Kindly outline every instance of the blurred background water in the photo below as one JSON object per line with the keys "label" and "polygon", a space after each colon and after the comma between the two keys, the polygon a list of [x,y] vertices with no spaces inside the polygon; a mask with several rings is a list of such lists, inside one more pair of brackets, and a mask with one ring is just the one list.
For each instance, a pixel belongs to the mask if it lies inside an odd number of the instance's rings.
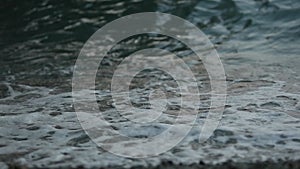
{"label": "blurred background water", "polygon": [[[145,1],[135,0],[131,1],[99,0],[68,0],[64,1],[52,0],[28,1],[14,0],[3,0],[0,7],[1,11],[0,17],[1,21],[0,31],[1,75],[1,81],[16,82],[34,85],[52,85],[52,83],[60,83],[68,81],[72,73],[72,67],[79,51],[85,41],[98,29],[107,23],[125,15],[141,12],[158,11],[173,14],[188,20],[204,31],[217,48],[225,64],[232,65],[250,64],[255,67],[263,63],[270,64],[276,64],[290,67],[294,71],[299,72],[298,63],[300,30],[299,25],[299,11],[300,3],[296,0],[252,0],[248,1],[238,0],[181,0],[177,1],[163,0]],[[53,80],[52,76],[57,78],[56,82],[48,82]],[[234,58],[231,54],[238,54]]]}

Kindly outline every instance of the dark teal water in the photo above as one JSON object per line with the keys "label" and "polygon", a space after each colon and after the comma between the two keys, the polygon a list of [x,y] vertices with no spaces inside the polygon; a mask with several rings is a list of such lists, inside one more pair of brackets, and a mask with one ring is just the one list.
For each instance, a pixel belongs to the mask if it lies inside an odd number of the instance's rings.
{"label": "dark teal water", "polygon": [[[0,31],[0,48],[1,80],[14,83],[28,83],[32,85],[58,85],[68,80],[71,76],[74,63],[78,53],[84,42],[98,29],[107,23],[122,16],[139,12],[158,11],[173,14],[188,20],[196,25],[205,32],[218,49],[219,53],[224,54],[224,64],[241,64],[248,61],[258,63],[262,60],[267,64],[275,62],[279,64],[290,65],[295,72],[300,70],[290,62],[299,62],[298,56],[299,52],[300,23],[299,0],[271,0],[252,0],[248,1],[238,0],[189,0],[171,1],[167,0],[147,1],[135,0],[123,1],[89,0],[42,0],[38,1],[28,0],[2,0],[0,8],[0,18],[1,22]],[[243,53],[238,57],[226,59],[226,54]],[[52,76],[57,80],[49,80]],[[282,63],[288,61],[290,63]]]}

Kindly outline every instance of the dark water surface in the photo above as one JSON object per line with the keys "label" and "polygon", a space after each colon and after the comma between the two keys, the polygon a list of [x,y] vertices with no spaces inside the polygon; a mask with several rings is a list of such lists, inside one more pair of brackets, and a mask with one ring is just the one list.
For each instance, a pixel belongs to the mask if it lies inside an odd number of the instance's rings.
{"label": "dark water surface", "polygon": [[[211,164],[221,163],[230,160],[240,162],[264,161],[268,159],[300,160],[300,123],[299,119],[300,105],[300,1],[296,0],[180,0],[176,1],[164,0],[132,0],[124,1],[102,0],[3,0],[0,3],[0,142],[0,165],[24,165],[30,167],[96,167],[119,166],[124,167],[160,165],[162,161],[170,161],[175,164],[180,163],[187,165],[201,161]],[[82,130],[75,116],[71,94],[71,83],[74,64],[85,41],[97,30],[109,22],[126,15],[141,12],[151,12],[153,11],[165,12],[181,17],[195,24],[205,33],[215,46],[221,58],[226,72],[228,88],[228,98],[224,115],[219,128],[207,144],[197,144],[197,129],[191,132],[181,145],[161,156],[143,160],[134,160],[117,157],[106,152],[92,143]],[[111,106],[111,98],[103,96],[109,87],[109,81],[105,78],[111,76],[114,66],[131,53],[143,48],[158,47],[180,53],[183,57],[190,52],[187,48],[167,37],[146,35],[142,35],[126,40],[117,46],[103,62],[103,70],[98,73],[99,106],[103,110],[109,110]],[[155,80],[162,79],[162,72],[154,71],[150,72],[141,72],[140,76],[146,79],[151,77],[153,81],[147,81],[146,86],[150,88],[156,85]],[[122,129],[122,132],[135,136],[151,136],[159,131],[150,128],[148,133],[141,131],[131,133],[132,129]],[[206,72],[198,69],[203,91],[210,91]],[[132,96],[137,106],[141,106],[141,96]],[[205,109],[199,118],[199,124],[205,116]],[[139,82],[134,82],[134,85],[139,86]]]}

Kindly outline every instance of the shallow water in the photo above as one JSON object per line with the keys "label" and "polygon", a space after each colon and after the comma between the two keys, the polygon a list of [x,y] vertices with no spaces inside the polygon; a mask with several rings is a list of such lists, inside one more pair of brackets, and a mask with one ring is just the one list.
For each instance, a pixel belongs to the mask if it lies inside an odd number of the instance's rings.
{"label": "shallow water", "polygon": [[[5,0],[1,2],[0,26],[0,161],[9,164],[13,163],[32,167],[36,166],[40,167],[47,166],[54,167],[73,166],[95,167],[120,166],[124,167],[158,165],[163,161],[186,164],[202,162],[209,163],[221,163],[229,160],[244,162],[285,159],[300,160],[300,123],[299,119],[300,105],[300,61],[299,57],[300,29],[300,3],[296,0],[249,0],[189,0],[171,1],[167,0],[149,1],[132,0],[124,1],[72,0],[61,1],[57,0],[28,1],[16,0]],[[150,11],[157,11],[173,14],[188,20],[199,27],[209,38],[215,46],[222,60],[227,78],[228,94],[226,108],[219,127],[207,143],[199,144],[197,141],[199,128],[195,127],[180,145],[160,156],[147,159],[133,160],[113,155],[96,146],[84,133],[74,113],[71,89],[71,84],[73,69],[76,59],[85,41],[98,29],[110,21],[129,14]],[[150,137],[161,132],[172,122],[172,112],[158,124],[146,127],[142,130],[137,130],[115,114],[110,114],[113,109],[113,101],[108,92],[110,88],[110,79],[116,65],[129,54],[144,48],[157,47],[176,52],[193,65],[198,65],[202,63],[188,58],[190,51],[183,45],[167,37],[147,35],[131,37],[115,47],[103,62],[97,76],[97,96],[100,109],[108,113],[106,118],[116,123],[115,127],[123,133],[133,137]],[[169,99],[176,98],[176,84],[168,75],[156,70],[141,72],[131,86],[132,101],[136,107],[144,108],[148,106],[149,89],[158,88],[160,81],[165,83],[163,90],[167,91]],[[209,94],[210,86],[207,74],[203,67],[197,66],[199,91]],[[202,125],[206,116],[210,97],[204,95],[202,99],[202,108],[197,123]],[[174,102],[168,106],[171,110],[181,108]]]}

